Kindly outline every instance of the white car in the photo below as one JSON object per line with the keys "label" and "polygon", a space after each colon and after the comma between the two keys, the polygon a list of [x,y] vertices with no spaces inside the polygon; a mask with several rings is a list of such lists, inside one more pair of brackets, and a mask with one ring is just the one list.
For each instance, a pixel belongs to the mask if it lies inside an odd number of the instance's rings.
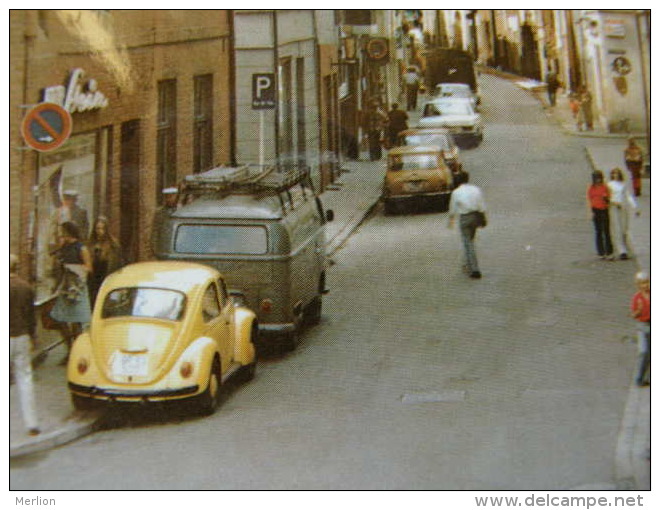
{"label": "white car", "polygon": [[433,96],[436,98],[460,98],[469,99],[474,109],[478,111],[481,100],[480,96],[472,90],[468,84],[460,83],[440,83],[436,85]]}
{"label": "white car", "polygon": [[429,101],[424,105],[422,117],[418,123],[418,128],[426,128],[435,127],[448,128],[457,145],[462,148],[479,145],[483,138],[483,126],[481,115],[473,109],[468,99],[450,98],[436,98]]}

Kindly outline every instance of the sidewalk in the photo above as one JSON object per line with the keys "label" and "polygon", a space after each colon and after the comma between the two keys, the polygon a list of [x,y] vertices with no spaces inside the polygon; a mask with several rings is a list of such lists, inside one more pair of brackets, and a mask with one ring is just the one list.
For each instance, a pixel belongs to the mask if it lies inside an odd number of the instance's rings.
{"label": "sidewalk", "polygon": [[[37,409],[40,421],[41,434],[37,436],[28,436],[24,428],[20,414],[16,384],[11,384],[9,393],[10,443],[10,457],[12,458],[42,451],[62,445],[93,432],[98,426],[99,414],[75,412],[72,406],[66,383],[66,368],[58,364],[65,354],[65,347],[61,345],[49,352],[45,362],[34,371],[34,377]],[[320,196],[324,207],[334,211],[334,220],[327,225],[326,235],[328,256],[332,256],[355,230],[378,202],[385,169],[385,158],[377,162],[367,162],[364,153],[362,161],[348,161],[343,163],[341,176]],[[48,331],[39,337],[41,346],[50,345],[58,340],[58,334]]]}
{"label": "sidewalk", "polygon": [[[649,387],[639,389],[632,379],[616,449],[615,464],[617,488],[624,490],[651,490],[650,467],[651,400]],[[563,90],[557,96],[557,104],[553,107],[549,106],[545,90],[534,82],[509,75],[505,77],[516,82],[519,86],[528,90],[538,98],[549,118],[555,120],[565,134],[582,138],[584,142],[585,154],[592,168],[600,170],[607,176],[612,168],[619,167],[627,174],[623,154],[629,134],[612,134],[597,126],[592,132],[578,132],[568,104],[568,97]],[[651,219],[650,174],[646,174],[642,181],[642,194],[637,200],[641,215],[630,219],[630,235],[634,256],[635,269],[631,269],[630,294],[634,293],[633,275],[635,271],[643,270],[650,271]],[[645,133],[631,133],[643,150],[648,161],[648,146]],[[589,180],[585,175],[585,190]],[[631,320],[631,332],[633,327]]]}

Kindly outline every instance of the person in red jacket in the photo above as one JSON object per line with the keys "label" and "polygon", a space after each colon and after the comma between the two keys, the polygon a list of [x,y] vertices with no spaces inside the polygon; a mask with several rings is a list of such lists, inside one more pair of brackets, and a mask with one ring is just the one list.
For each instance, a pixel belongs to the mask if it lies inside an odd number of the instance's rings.
{"label": "person in red jacket", "polygon": [[592,173],[592,183],[587,190],[587,205],[589,209],[589,218],[593,221],[595,232],[596,249],[601,259],[614,260],[612,243],[610,231],[609,211],[610,191],[608,187],[604,182],[604,176],[602,171],[597,170]]}
{"label": "person in red jacket", "polygon": [[650,333],[651,316],[650,293],[650,281],[647,272],[637,272],[635,279],[638,290],[631,299],[631,315],[637,322],[637,330],[639,357],[639,361],[638,372],[636,378],[636,384],[639,386],[648,386],[650,383],[650,344],[651,340]]}

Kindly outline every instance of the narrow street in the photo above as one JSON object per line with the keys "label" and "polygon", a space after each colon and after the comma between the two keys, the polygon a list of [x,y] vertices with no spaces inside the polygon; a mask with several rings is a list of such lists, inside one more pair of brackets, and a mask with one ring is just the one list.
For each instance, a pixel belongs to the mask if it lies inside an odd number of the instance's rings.
{"label": "narrow street", "polygon": [[591,226],[583,199],[590,172],[580,140],[563,135],[532,97],[509,82],[484,74],[481,78],[485,140],[478,148],[461,152],[465,168],[485,193],[490,225],[478,234],[477,251],[484,278],[475,282],[462,273],[459,231],[447,229],[447,213],[429,212],[384,216],[381,205],[333,258],[321,324],[305,333],[303,342],[295,353],[261,362],[254,382],[232,391],[218,412],[209,418],[178,421],[170,419],[123,423],[42,455],[11,461],[11,489],[340,489],[461,490],[613,488],[615,448],[636,355],[625,315],[633,266],[626,262],[602,262],[594,255]]}

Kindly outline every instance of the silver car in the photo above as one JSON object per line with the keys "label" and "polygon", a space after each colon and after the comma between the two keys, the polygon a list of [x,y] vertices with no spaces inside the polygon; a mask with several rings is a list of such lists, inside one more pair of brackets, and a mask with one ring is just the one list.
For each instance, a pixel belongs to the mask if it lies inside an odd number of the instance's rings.
{"label": "silver car", "polygon": [[449,129],[457,145],[462,148],[478,146],[483,139],[483,125],[481,115],[475,111],[468,99],[454,98],[435,98],[426,102],[423,109],[423,115],[418,124],[418,128],[425,128],[436,127]]}
{"label": "silver car", "polygon": [[478,110],[481,103],[481,99],[479,95],[472,90],[468,84],[460,83],[440,83],[436,85],[433,96],[436,98],[458,98],[469,99],[474,109]]}

